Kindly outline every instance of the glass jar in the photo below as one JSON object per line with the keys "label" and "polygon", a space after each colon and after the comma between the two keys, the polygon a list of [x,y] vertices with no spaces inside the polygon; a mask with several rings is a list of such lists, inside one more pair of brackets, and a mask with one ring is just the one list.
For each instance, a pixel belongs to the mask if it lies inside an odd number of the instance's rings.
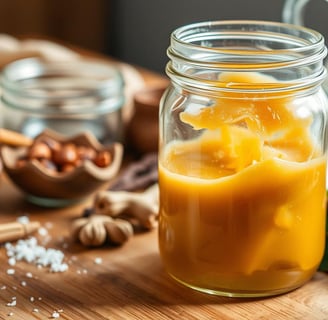
{"label": "glass jar", "polygon": [[172,83],[162,98],[160,109],[159,177],[160,197],[159,244],[161,256],[167,272],[180,283],[205,293],[237,297],[254,297],[275,295],[297,288],[311,278],[322,259],[325,243],[326,193],[326,139],[327,101],[321,85],[326,75],[323,62],[326,52],[323,39],[318,32],[302,27],[279,23],[259,21],[223,21],[198,23],[181,27],[172,33],[168,55],[170,59],[166,71]]}
{"label": "glass jar", "polygon": [[122,140],[123,131],[122,118],[122,108],[124,100],[124,87],[122,75],[114,66],[90,59],[80,59],[73,62],[48,62],[33,58],[16,61],[4,68],[1,79],[2,93],[2,115],[3,127],[20,132],[33,138],[47,128],[67,136],[71,136],[86,131],[92,132],[100,142],[105,143]]}
{"label": "glass jar", "polygon": [[[311,3],[311,0],[285,0],[284,2],[282,14],[282,21],[287,23],[305,26],[305,21],[307,17],[306,13],[307,9],[307,6]],[[322,85],[327,95],[328,95],[328,77],[326,77],[326,79]],[[328,33],[327,35],[327,30],[323,30],[323,36],[327,39]],[[326,0],[327,1],[322,1],[322,5],[327,5],[328,1]],[[326,59],[325,64],[326,69],[328,66],[328,60]],[[312,1],[314,3],[318,5],[319,1]],[[323,14],[322,18],[326,17]],[[326,9],[328,8],[323,8]]]}

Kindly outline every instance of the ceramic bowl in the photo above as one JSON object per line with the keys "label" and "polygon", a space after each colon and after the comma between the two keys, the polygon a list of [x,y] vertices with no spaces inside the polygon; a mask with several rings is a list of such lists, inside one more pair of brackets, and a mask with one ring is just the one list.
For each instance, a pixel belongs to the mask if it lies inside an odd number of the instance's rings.
{"label": "ceramic bowl", "polygon": [[65,137],[57,133],[47,130],[45,130],[34,139],[34,142],[49,138],[61,143],[72,143],[78,146],[84,146],[93,148],[96,152],[103,151],[109,151],[112,157],[111,163],[105,167],[100,167],[96,165],[90,160],[85,160],[79,165],[72,170],[68,172],[53,173],[43,166],[38,160],[34,159],[26,161],[23,166],[17,166],[17,160],[25,156],[28,151],[28,147],[23,147],[17,148],[9,146],[3,145],[0,150],[0,154],[4,169],[6,173],[15,185],[21,189],[26,194],[29,201],[42,206],[55,207],[69,205],[73,203],[84,199],[111,181],[117,174],[121,165],[123,154],[123,146],[119,143],[113,143],[107,146],[101,145],[95,137],[90,133],[86,132],[70,137]]}

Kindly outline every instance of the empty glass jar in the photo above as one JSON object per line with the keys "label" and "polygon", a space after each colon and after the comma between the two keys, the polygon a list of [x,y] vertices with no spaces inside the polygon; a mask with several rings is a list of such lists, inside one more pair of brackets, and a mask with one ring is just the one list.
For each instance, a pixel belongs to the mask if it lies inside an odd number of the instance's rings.
{"label": "empty glass jar", "polygon": [[90,59],[80,59],[73,62],[47,62],[36,59],[23,59],[10,64],[3,70],[1,79],[2,93],[2,119],[4,127],[21,132],[27,136],[34,137],[47,128],[68,136],[87,131],[92,132],[100,141],[104,143],[122,140],[123,129],[121,112],[124,101],[123,80],[121,73],[114,66]]}

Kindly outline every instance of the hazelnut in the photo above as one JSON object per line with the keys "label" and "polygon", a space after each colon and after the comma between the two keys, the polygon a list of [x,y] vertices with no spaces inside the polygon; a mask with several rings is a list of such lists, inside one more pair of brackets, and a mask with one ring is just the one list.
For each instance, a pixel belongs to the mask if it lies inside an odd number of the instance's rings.
{"label": "hazelnut", "polygon": [[100,151],[96,156],[96,158],[94,160],[95,165],[97,165],[99,167],[106,167],[110,165],[112,161],[112,155],[107,151]]}
{"label": "hazelnut", "polygon": [[24,166],[26,162],[33,159],[39,161],[40,164],[51,173],[56,173],[60,172],[65,173],[73,170],[78,166],[82,165],[84,161],[88,160],[93,162],[97,166],[101,168],[109,166],[112,161],[112,154],[108,151],[104,150],[99,152],[91,147],[82,145],[78,146],[73,143],[61,143],[49,137],[45,137],[41,140],[36,140],[28,150],[27,152],[27,156],[18,159],[15,164],[17,168]]}
{"label": "hazelnut", "polygon": [[78,158],[76,147],[73,143],[63,144],[62,147],[58,150],[54,150],[53,155],[53,160],[57,165],[72,164],[74,165],[77,162]]}
{"label": "hazelnut", "polygon": [[77,151],[79,159],[84,160],[89,160],[93,161],[94,160],[96,156],[96,152],[93,148],[84,146],[78,146],[77,149]]}
{"label": "hazelnut", "polygon": [[49,147],[43,142],[35,142],[29,149],[28,153],[28,157],[31,159],[50,159],[51,157],[51,151]]}
{"label": "hazelnut", "polygon": [[52,138],[48,137],[44,137],[42,140],[42,142],[46,144],[50,149],[53,152],[58,150],[62,147],[61,146],[60,142],[57,141]]}

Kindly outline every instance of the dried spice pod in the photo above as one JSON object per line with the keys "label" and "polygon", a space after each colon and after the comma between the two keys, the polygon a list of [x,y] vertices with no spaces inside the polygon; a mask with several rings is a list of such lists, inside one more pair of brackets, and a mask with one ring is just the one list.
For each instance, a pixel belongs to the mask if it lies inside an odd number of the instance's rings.
{"label": "dried spice pod", "polygon": [[99,246],[103,244],[105,242],[106,238],[106,231],[102,217],[93,217],[89,219],[88,219],[87,223],[82,227],[79,233],[79,239],[81,243],[87,246]]}
{"label": "dried spice pod", "polygon": [[138,160],[133,162],[125,168],[122,172],[110,187],[110,190],[118,190],[131,191],[142,190],[152,185],[158,181],[158,157],[157,153],[148,153]]}
{"label": "dried spice pod", "polygon": [[132,225],[128,221],[121,219],[112,219],[112,221],[110,222],[105,222],[104,225],[106,229],[107,233],[108,239],[110,242],[115,244],[120,245],[124,243],[129,240],[129,239],[133,234],[133,229]]}
{"label": "dried spice pod", "polygon": [[90,247],[102,246],[106,243],[111,243],[115,244],[120,245],[126,242],[133,234],[133,227],[128,221],[120,219],[114,219],[108,216],[100,215],[93,215],[87,218],[80,218],[75,220],[72,225],[72,234],[75,239],[80,241],[84,245]]}

